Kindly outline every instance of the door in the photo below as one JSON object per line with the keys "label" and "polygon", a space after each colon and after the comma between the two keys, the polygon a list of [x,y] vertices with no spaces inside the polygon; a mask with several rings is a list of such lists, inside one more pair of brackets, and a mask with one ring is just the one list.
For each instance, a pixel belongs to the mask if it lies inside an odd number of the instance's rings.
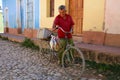
{"label": "door", "polygon": [[23,0],[20,0],[20,15],[21,19],[20,17],[21,21],[21,25],[22,31],[23,33],[24,27],[24,9],[23,5],[24,7],[23,3],[24,5]]}
{"label": "door", "polygon": [[33,29],[33,0],[27,0],[27,28],[29,28]]}
{"label": "door", "polygon": [[21,0],[17,0],[17,10],[16,11],[17,15],[16,13],[17,18],[17,22],[18,34],[21,34],[22,32],[22,25],[21,18],[22,20],[21,15]]}
{"label": "door", "polygon": [[82,33],[83,19],[83,0],[69,0],[69,13],[72,17],[74,22],[75,22],[74,29],[73,28],[74,33],[72,34],[77,35],[83,34]]}
{"label": "door", "polygon": [[8,27],[9,25],[8,12],[8,8],[7,6],[4,10],[4,21],[5,19],[4,23],[5,27]]}
{"label": "door", "polygon": [[20,12],[20,0],[17,0],[17,10],[16,11],[17,15],[16,13],[17,17],[17,28],[21,28],[21,19],[20,15],[21,17]]}
{"label": "door", "polygon": [[50,0],[50,17],[54,17],[54,0]]}

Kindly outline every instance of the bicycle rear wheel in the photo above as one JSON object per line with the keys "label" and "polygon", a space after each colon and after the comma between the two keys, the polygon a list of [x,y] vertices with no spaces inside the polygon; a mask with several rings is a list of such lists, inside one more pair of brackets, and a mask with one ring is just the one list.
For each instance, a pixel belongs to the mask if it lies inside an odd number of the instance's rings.
{"label": "bicycle rear wheel", "polygon": [[79,79],[83,73],[85,68],[85,60],[83,56],[83,54],[80,50],[79,48],[73,46],[69,46],[69,48],[64,51],[62,58],[62,66],[67,76],[72,79]]}

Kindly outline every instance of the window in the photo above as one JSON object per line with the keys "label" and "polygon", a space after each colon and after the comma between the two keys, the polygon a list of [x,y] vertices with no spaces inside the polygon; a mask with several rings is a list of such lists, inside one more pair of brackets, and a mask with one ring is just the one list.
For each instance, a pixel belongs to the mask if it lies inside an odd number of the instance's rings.
{"label": "window", "polygon": [[54,15],[54,0],[50,0],[50,17],[53,17]]}
{"label": "window", "polygon": [[54,17],[54,0],[47,0],[47,17]]}
{"label": "window", "polygon": [[33,28],[33,0],[27,0],[27,28]]}

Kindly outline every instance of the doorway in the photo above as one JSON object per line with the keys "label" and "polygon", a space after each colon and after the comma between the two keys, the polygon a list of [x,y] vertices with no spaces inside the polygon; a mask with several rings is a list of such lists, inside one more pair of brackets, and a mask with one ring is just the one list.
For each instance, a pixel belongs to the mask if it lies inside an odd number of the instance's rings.
{"label": "doorway", "polygon": [[74,31],[73,35],[78,35],[78,36],[82,34],[83,24],[83,0],[69,0],[69,13],[72,17],[75,24],[74,27],[73,31]]}

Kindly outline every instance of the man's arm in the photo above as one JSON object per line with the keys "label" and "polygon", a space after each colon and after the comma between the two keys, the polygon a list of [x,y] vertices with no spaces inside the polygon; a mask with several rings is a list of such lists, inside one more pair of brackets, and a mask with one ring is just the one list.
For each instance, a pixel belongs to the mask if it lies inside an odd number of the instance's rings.
{"label": "man's arm", "polygon": [[59,25],[59,19],[60,18],[56,17],[53,23],[52,30],[54,30],[55,31]]}
{"label": "man's arm", "polygon": [[57,26],[53,23],[52,28],[53,29]]}
{"label": "man's arm", "polygon": [[56,26],[57,25],[53,24],[52,29],[52,31],[55,31],[56,30]]}
{"label": "man's arm", "polygon": [[54,24],[53,23],[52,30],[53,31],[57,30],[59,26]]}

